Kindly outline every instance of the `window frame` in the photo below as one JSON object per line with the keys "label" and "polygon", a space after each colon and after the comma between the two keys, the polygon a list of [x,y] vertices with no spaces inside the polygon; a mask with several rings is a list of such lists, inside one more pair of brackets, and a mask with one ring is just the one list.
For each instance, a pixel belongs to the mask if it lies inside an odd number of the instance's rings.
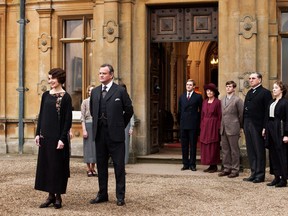
{"label": "window frame", "polygon": [[[66,44],[71,43],[81,43],[82,45],[82,54],[83,58],[82,69],[82,94],[81,92],[82,102],[87,96],[86,87],[91,84],[92,70],[90,71],[87,70],[87,64],[88,56],[87,51],[89,47],[89,43],[93,42],[92,38],[93,30],[93,14],[79,14],[77,15],[71,15],[63,16],[59,17],[59,29],[58,27],[59,35],[59,56],[60,62],[65,71],[66,69],[66,57],[65,48]],[[82,20],[83,26],[83,34],[81,38],[66,38],[65,35],[66,34],[65,30],[66,26],[65,22],[68,21],[72,21],[75,20]],[[88,28],[88,23],[91,22],[92,20],[92,24],[90,28],[89,30]],[[75,111],[79,111],[81,110],[77,110]]]}
{"label": "window frame", "polygon": [[282,13],[288,13],[288,5],[287,3],[285,4],[278,4],[277,21],[278,19],[278,56],[277,65],[279,65],[277,72],[279,79],[283,80],[285,79],[284,77],[288,78],[288,73],[287,71],[284,75],[283,70],[283,60],[282,62],[283,54],[283,45],[282,41],[284,37],[285,38],[288,39],[288,29],[286,33],[282,31]]}

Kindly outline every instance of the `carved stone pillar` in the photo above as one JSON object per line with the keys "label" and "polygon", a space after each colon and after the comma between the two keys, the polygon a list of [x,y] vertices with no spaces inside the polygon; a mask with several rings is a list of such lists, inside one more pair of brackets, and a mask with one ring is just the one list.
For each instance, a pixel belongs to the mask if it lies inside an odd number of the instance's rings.
{"label": "carved stone pillar", "polygon": [[118,78],[119,64],[119,2],[117,1],[105,0],[104,3],[104,15],[103,36],[103,51],[104,49],[103,56],[103,60],[107,63],[111,63],[114,68],[114,75],[117,79]]}
{"label": "carved stone pillar", "polygon": [[186,68],[186,72],[187,78],[186,76],[187,79],[186,80],[190,79],[190,71],[192,60],[187,60],[187,61],[186,65],[187,64]]}
{"label": "carved stone pillar", "polygon": [[193,78],[196,82],[196,90],[198,90],[199,91],[200,78],[199,80],[200,75],[199,72],[200,74],[200,69],[199,69],[201,61],[200,60],[196,60],[195,62],[196,66],[196,73],[193,73],[197,76]]}
{"label": "carved stone pillar", "polygon": [[38,12],[39,16],[39,31],[38,42],[39,54],[38,52],[39,57],[38,66],[39,70],[39,74],[38,93],[39,95],[43,93],[43,92],[47,90],[48,83],[47,82],[47,73],[51,68],[51,50],[52,46],[51,25],[51,21],[53,9],[52,8],[51,3],[50,1],[39,5],[39,8],[35,10]]}

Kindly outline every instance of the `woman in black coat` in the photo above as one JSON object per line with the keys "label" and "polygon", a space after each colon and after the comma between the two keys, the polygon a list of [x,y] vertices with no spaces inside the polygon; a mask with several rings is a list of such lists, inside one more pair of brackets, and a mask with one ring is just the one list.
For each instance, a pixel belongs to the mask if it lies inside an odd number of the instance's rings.
{"label": "woman in black coat", "polygon": [[265,130],[266,140],[266,145],[269,150],[269,157],[271,161],[270,165],[272,170],[275,177],[273,181],[267,184],[269,186],[282,187],[286,187],[287,183],[287,155],[288,133],[288,100],[284,98],[287,90],[284,84],[280,81],[275,81],[273,85],[273,94],[274,98],[269,104],[266,117],[267,118],[267,122]]}
{"label": "woman in black coat", "polygon": [[35,142],[39,147],[35,185],[35,189],[47,192],[49,193],[47,200],[38,207],[43,208],[48,207],[51,203],[57,209],[62,207],[62,203],[61,194],[65,194],[70,173],[69,165],[70,147],[69,131],[72,124],[72,102],[70,96],[62,87],[66,80],[66,72],[60,68],[54,68],[49,71],[48,76],[48,82],[52,89],[43,93],[42,98],[36,133]]}

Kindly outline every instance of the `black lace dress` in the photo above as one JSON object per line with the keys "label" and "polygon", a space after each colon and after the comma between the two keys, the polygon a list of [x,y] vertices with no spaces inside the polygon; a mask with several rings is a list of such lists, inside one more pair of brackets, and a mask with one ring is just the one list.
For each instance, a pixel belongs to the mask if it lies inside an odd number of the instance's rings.
{"label": "black lace dress", "polygon": [[[72,123],[72,107],[71,98],[68,93],[50,94],[47,90],[42,96],[40,111],[38,121],[36,135],[40,135],[40,144],[38,156],[35,185],[35,189],[52,193],[62,194],[66,193],[67,184],[70,173],[69,165],[70,153],[70,146],[69,133]],[[64,144],[64,149],[56,149],[60,139]]]}

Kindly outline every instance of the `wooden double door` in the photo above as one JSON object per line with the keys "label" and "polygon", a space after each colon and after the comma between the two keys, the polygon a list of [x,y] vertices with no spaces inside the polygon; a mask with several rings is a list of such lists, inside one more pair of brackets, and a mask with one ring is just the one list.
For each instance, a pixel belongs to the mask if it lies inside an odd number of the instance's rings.
{"label": "wooden double door", "polygon": [[148,147],[148,153],[154,153],[158,152],[163,143],[175,141],[178,135],[177,131],[178,127],[177,122],[177,106],[178,100],[177,89],[179,84],[183,85],[186,82],[187,74],[185,62],[183,67],[178,71],[179,65],[177,60],[178,56],[173,55],[172,45],[176,43],[187,43],[195,41],[217,41],[218,33],[218,6],[214,4],[198,6],[189,5],[185,7],[182,6],[170,8],[164,7],[151,7],[149,15],[150,24],[149,53],[149,78],[150,82],[148,82],[150,93],[150,103],[148,109],[150,112],[150,143]]}

